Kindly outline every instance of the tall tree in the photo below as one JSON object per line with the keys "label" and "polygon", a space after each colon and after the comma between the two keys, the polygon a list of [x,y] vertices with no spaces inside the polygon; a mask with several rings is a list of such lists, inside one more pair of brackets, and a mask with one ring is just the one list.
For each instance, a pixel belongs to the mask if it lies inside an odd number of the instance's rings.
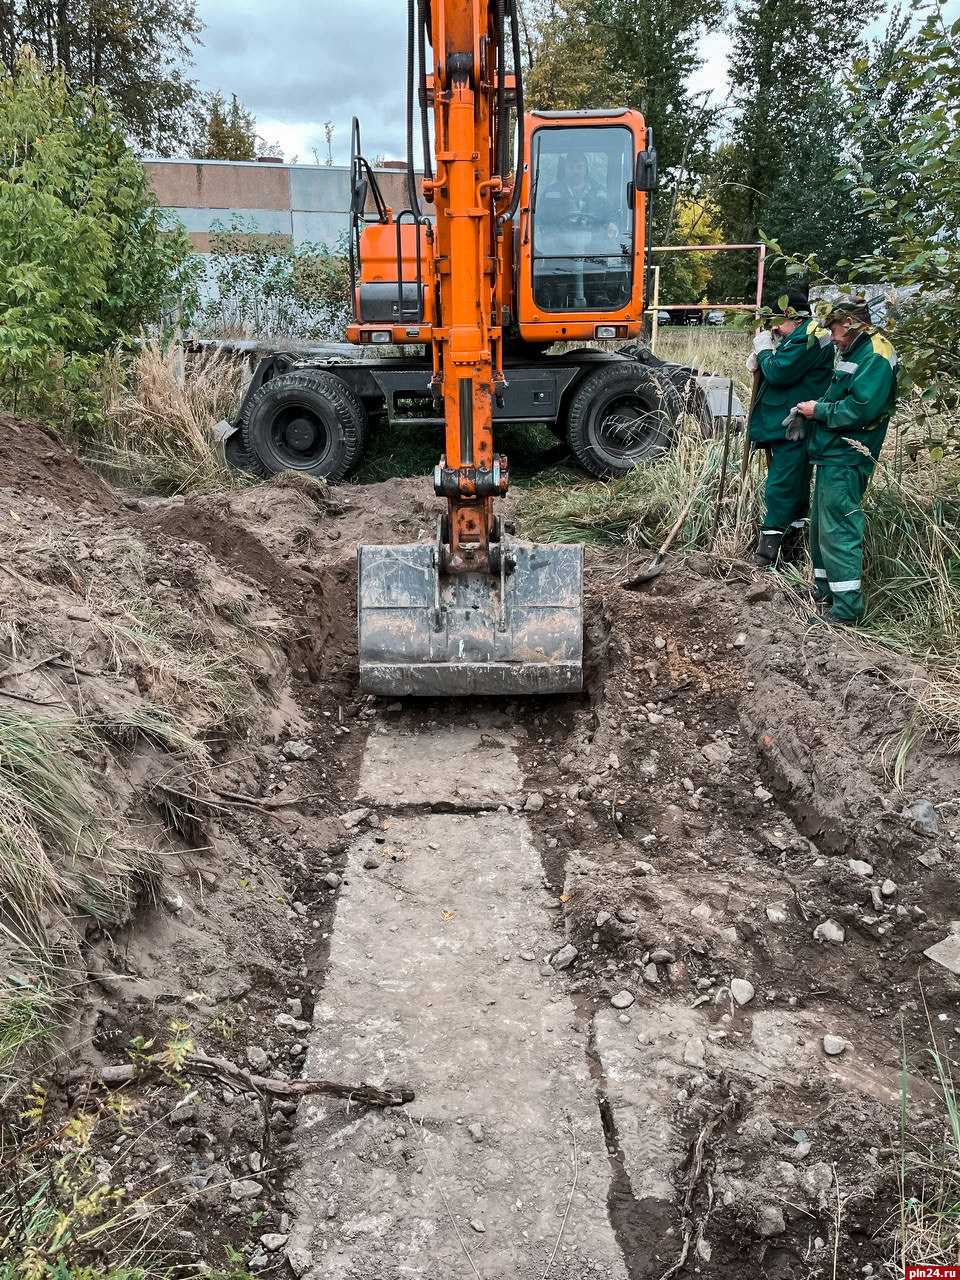
{"label": "tall tree", "polygon": [[156,322],[194,288],[196,260],[184,231],[170,228],[151,193],[145,171],[126,143],[121,124],[109,104],[97,90],[72,91],[61,69],[49,73],[33,55],[24,55],[10,74],[0,72],[0,394],[12,406],[25,398],[38,408],[63,389],[82,397],[89,385],[99,357],[118,341],[132,340],[143,325]]}
{"label": "tall tree", "polygon": [[234,94],[228,107],[222,94],[215,93],[205,96],[195,114],[197,135],[190,149],[191,158],[232,161],[253,161],[258,153],[258,140],[255,117],[242,107]]}
{"label": "tall tree", "polygon": [[[862,0],[855,15],[837,0],[737,0],[734,10],[733,46],[730,61],[731,99],[736,115],[733,141],[724,154],[720,180],[736,194],[722,200],[724,237],[731,242],[753,242],[768,224],[772,207],[781,208],[793,190],[801,198],[798,183],[813,193],[816,182],[806,176],[800,156],[823,172],[843,164],[842,142],[829,117],[831,107],[843,115],[839,91],[842,73],[864,47],[863,31],[878,11],[880,0]],[[744,263],[724,265],[732,294],[749,295],[751,269]]]}
{"label": "tall tree", "polygon": [[11,0],[0,6],[0,58],[8,71],[13,73],[20,48],[26,43],[47,67],[60,67],[72,84],[101,88],[118,108],[137,147],[154,154],[169,155],[185,142],[190,132],[189,108],[194,96],[194,86],[184,72],[203,26],[196,14],[195,0],[61,0],[33,3],[29,0]]}
{"label": "tall tree", "polygon": [[626,105],[641,108],[653,130],[662,169],[669,171],[686,162],[705,144],[710,120],[696,105],[688,85],[689,76],[703,63],[697,52],[700,35],[720,23],[723,0],[553,0],[552,4],[528,11],[528,26],[534,26],[533,66],[527,78],[527,102],[541,108],[596,108]]}
{"label": "tall tree", "polygon": [[[937,0],[916,0],[912,7],[922,24],[906,44],[890,52],[886,66],[874,80],[867,60],[854,67],[860,78],[851,85],[853,138],[869,166],[859,169],[859,195],[875,228],[877,248],[848,266],[855,281],[882,283],[901,311],[896,328],[896,341],[908,375],[921,388],[925,402],[955,410],[960,399],[960,359],[956,337],[960,329],[960,67],[956,53],[960,36],[960,18],[949,24]],[[904,105],[904,94],[920,95],[918,108],[916,98]]]}

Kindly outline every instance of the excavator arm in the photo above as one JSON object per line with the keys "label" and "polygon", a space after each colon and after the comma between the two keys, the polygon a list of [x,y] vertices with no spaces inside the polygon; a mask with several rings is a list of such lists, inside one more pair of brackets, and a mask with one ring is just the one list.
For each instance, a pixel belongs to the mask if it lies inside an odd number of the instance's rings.
{"label": "excavator arm", "polygon": [[423,183],[424,194],[436,207],[436,255],[441,326],[435,332],[434,384],[441,394],[446,428],[446,451],[437,469],[434,488],[449,501],[449,541],[444,570],[490,570],[494,498],[508,491],[507,458],[493,454],[493,399],[502,385],[500,316],[496,313],[497,284],[502,260],[497,212],[506,186],[505,175],[495,170],[504,149],[497,146],[497,133],[506,123],[496,112],[507,70],[497,62],[503,51],[504,0],[495,7],[481,0],[458,3],[436,0],[432,7],[433,84],[436,172]]}
{"label": "excavator arm", "polygon": [[[360,685],[369,691],[390,694],[567,692],[582,686],[582,547],[540,546],[511,540],[493,505],[508,489],[508,460],[494,451],[493,406],[505,386],[502,362],[503,227],[515,213],[523,161],[521,140],[514,171],[509,172],[511,99],[522,115],[517,0],[409,0],[408,153],[412,206],[417,207],[412,174],[414,97],[419,96],[423,124],[424,158],[423,198],[433,209],[432,288],[437,318],[432,330],[433,371],[429,387],[445,422],[445,452],[435,470],[434,489],[448,504],[433,546],[359,547]],[[419,85],[411,65],[416,48],[421,49]],[[426,117],[432,104],[433,146],[429,147]],[[432,77],[427,74],[425,52],[428,41],[433,55]]]}

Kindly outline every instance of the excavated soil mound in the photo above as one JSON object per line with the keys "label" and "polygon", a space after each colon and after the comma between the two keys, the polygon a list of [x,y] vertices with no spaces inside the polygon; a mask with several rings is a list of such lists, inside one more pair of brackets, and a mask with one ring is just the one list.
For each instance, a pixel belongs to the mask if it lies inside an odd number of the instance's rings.
{"label": "excavated soil mound", "polygon": [[41,424],[0,413],[0,473],[6,486],[54,502],[66,510],[74,510],[85,502],[94,510],[113,513],[122,505],[119,495],[77,459],[65,450],[52,432]]}

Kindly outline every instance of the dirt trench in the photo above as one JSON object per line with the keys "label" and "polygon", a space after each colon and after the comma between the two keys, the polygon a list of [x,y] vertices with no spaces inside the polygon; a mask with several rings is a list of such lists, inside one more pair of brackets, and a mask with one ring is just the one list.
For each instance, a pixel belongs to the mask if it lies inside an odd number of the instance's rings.
{"label": "dirt trench", "polygon": [[[149,1124],[135,1141],[107,1119],[97,1129],[98,1159],[130,1196],[159,1179],[180,1213],[160,1239],[185,1276],[237,1253],[252,1274],[360,1277],[445,1274],[666,1277],[881,1275],[892,1259],[902,1042],[908,1055],[913,1141],[937,1143],[941,1124],[925,1047],[957,1048],[957,976],[925,952],[959,934],[955,756],[930,736],[911,750],[900,789],[893,776],[923,672],[811,621],[777,586],[737,564],[679,556],[644,594],[618,590],[623,558],[590,555],[587,574],[588,685],[581,696],[553,699],[383,702],[356,690],[354,545],[429,536],[435,518],[426,480],[327,491],[281,482],[211,499],[137,500],[115,495],[27,423],[7,432],[0,615],[8,624],[0,702],[90,706],[167,697],[214,748],[203,802],[176,825],[156,804],[158,776],[190,792],[191,771],[174,750],[142,734],[111,750],[104,791],[159,856],[157,887],[112,931],[84,924],[76,950],[85,981],[66,1034],[70,1057],[93,1073],[129,1060],[130,1041],[165,1043],[175,1022],[199,1049],[273,1078],[313,1075],[382,1084],[389,1067],[415,1074],[416,1101],[403,1113],[258,1097],[225,1078],[184,1087],[163,1077],[132,1087],[132,1106]],[[184,607],[183,644],[212,608],[226,647],[259,628],[264,639],[243,725],[214,721],[179,689],[158,689],[136,658],[102,642],[102,576]],[[410,938],[456,938],[457,920],[523,903],[504,931],[472,931],[467,988],[453,962],[430,977],[451,1033],[419,1056],[390,1059],[406,1034],[400,1024],[356,1036],[361,1020],[390,1021],[376,1003],[392,978],[381,970],[411,900],[429,889],[429,921],[412,912]],[[481,1120],[455,1097],[487,1055],[512,1056],[476,1026],[495,1018],[502,984],[513,1033],[553,1046],[520,1074],[524,1086],[556,1078],[556,1107],[488,1089]],[[353,940],[364,985],[359,1013],[332,1001]],[[402,753],[372,791],[363,752],[386,742]],[[356,903],[383,891],[376,932]],[[87,1088],[63,1083],[60,1106],[83,1107]],[[416,761],[428,791],[412,798],[405,770]],[[415,965],[394,1013],[419,1000]],[[517,765],[502,787],[494,761],[505,750]],[[68,655],[72,668],[29,665],[52,652]],[[472,742],[456,772],[446,741]],[[500,834],[476,842],[481,817]]]}

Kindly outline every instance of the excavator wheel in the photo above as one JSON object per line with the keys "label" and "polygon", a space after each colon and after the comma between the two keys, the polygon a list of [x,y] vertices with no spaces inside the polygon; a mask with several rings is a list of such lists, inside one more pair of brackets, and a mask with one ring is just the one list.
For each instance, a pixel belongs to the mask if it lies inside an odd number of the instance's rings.
{"label": "excavator wheel", "polygon": [[241,422],[242,446],[254,472],[266,478],[285,470],[301,471],[335,484],[343,478],[359,459],[364,440],[365,417],[361,402],[341,379],[326,371],[301,369],[277,376],[265,383],[250,400]]}
{"label": "excavator wheel", "polygon": [[224,446],[225,461],[229,467],[235,470],[242,470],[255,473],[255,461],[246,451],[243,445],[242,433],[238,430],[233,433],[227,440]]}
{"label": "excavator wheel", "polygon": [[573,394],[567,415],[567,440],[572,453],[587,471],[601,479],[625,475],[639,464],[660,458],[672,447],[681,401],[673,384],[656,370],[634,362],[618,361],[601,365],[586,376]]}

